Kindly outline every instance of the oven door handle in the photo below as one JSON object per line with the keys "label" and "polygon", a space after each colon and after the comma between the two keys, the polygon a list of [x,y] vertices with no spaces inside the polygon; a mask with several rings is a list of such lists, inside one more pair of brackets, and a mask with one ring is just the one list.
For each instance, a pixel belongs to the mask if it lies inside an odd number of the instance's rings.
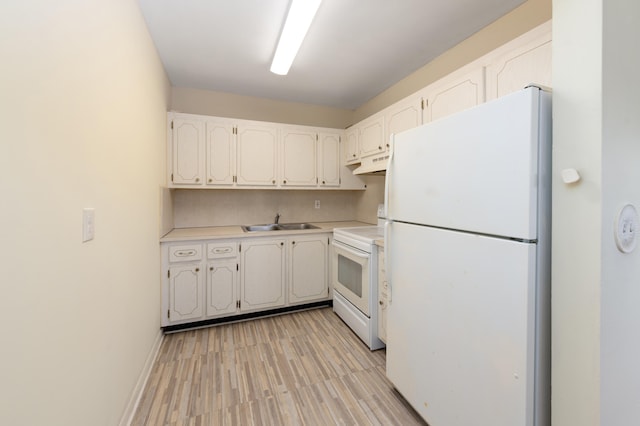
{"label": "oven door handle", "polygon": [[359,258],[365,259],[369,259],[370,254],[356,249],[351,248],[351,247],[340,242],[334,239],[332,243],[334,246],[350,254]]}

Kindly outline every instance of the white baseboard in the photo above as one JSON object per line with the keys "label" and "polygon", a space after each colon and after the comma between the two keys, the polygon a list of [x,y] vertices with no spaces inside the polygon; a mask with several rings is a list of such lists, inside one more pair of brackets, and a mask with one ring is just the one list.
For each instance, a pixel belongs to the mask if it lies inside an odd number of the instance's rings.
{"label": "white baseboard", "polygon": [[119,423],[119,426],[129,426],[131,423],[135,414],[152,369],[156,359],[164,337],[164,335],[161,329],[159,329],[156,338],[144,365],[137,382],[131,394],[130,400],[123,414]]}

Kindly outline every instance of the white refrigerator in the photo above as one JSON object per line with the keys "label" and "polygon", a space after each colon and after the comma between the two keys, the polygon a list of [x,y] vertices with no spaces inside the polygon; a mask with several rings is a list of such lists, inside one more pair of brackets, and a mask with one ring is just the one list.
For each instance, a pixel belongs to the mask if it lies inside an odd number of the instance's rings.
{"label": "white refrigerator", "polygon": [[551,94],[535,87],[529,87],[518,92],[394,136],[392,156],[387,169],[385,241],[386,265],[390,288],[387,322],[387,376],[402,395],[431,426],[545,426],[550,424],[550,254]]}

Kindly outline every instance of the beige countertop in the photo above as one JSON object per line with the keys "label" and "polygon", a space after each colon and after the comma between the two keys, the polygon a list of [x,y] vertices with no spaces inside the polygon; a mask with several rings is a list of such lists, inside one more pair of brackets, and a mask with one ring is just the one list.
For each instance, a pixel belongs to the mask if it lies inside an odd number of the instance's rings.
{"label": "beige countertop", "polygon": [[179,241],[220,239],[231,238],[247,238],[267,236],[282,236],[296,234],[308,234],[332,232],[334,228],[339,228],[365,226],[370,226],[373,224],[357,221],[339,221],[335,222],[308,222],[318,227],[318,229],[303,230],[281,231],[244,232],[240,225],[232,226],[207,227],[187,228],[177,228],[172,230],[161,238],[159,242],[172,242]]}

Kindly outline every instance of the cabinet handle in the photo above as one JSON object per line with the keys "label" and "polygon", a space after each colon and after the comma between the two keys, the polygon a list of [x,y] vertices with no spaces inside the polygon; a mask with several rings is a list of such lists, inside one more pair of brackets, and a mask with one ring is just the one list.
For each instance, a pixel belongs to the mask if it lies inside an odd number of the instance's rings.
{"label": "cabinet handle", "polygon": [[225,248],[217,248],[213,249],[213,253],[216,254],[226,253],[230,253],[232,249],[229,247]]}
{"label": "cabinet handle", "polygon": [[196,254],[196,251],[194,250],[187,250],[185,251],[179,251],[175,252],[175,256],[180,257],[192,256]]}

